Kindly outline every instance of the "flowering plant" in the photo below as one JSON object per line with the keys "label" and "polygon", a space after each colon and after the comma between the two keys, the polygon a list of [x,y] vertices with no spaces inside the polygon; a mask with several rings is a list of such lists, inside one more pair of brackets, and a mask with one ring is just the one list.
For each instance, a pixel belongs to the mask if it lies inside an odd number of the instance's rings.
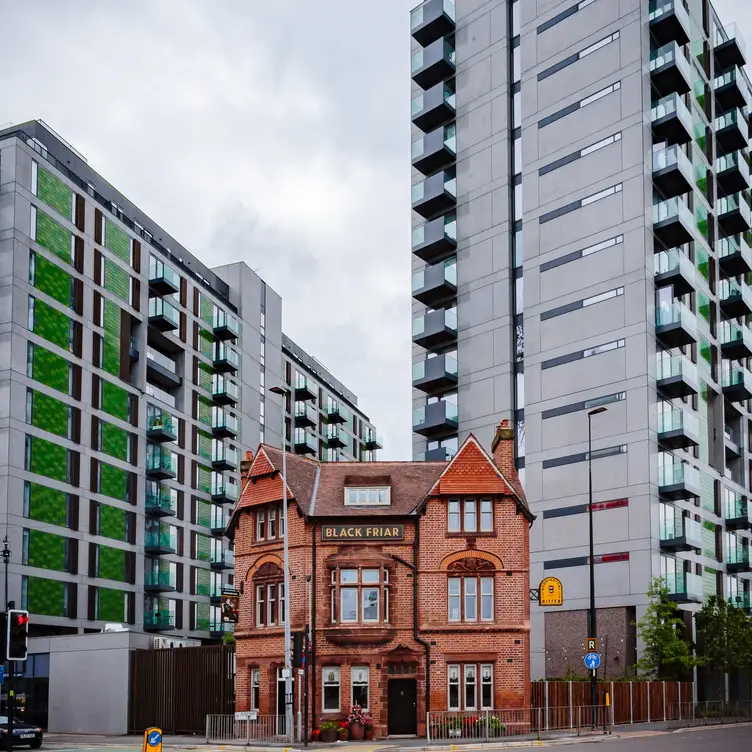
{"label": "flowering plant", "polygon": [[339,728],[342,729],[347,729],[348,727],[348,722],[344,721],[341,721],[339,724]]}
{"label": "flowering plant", "polygon": [[367,719],[365,714],[361,706],[357,704],[351,706],[350,712],[348,716],[348,724],[360,724],[365,726]]}
{"label": "flowering plant", "polygon": [[318,740],[321,734],[321,730],[319,729],[314,729],[311,734],[311,737],[312,735],[314,741]]}

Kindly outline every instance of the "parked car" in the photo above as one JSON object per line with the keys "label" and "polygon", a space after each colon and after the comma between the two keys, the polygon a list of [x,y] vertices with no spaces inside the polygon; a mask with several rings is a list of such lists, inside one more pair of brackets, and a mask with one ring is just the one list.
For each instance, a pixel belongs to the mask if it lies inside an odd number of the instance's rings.
{"label": "parked car", "polygon": [[[17,718],[14,718],[13,725],[13,746],[28,746],[33,749],[37,749],[41,747],[43,740],[43,733],[41,728],[25,722]],[[2,739],[0,742],[0,749],[6,744],[5,738],[8,731],[8,717],[0,714],[0,728]]]}

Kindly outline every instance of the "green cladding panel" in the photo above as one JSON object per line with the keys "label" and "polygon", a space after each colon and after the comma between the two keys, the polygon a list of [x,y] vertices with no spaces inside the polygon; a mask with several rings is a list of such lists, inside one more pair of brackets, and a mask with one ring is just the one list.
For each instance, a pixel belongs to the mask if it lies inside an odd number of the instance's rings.
{"label": "green cladding panel", "polygon": [[68,450],[59,444],[36,437],[27,436],[27,455],[28,459],[27,468],[31,472],[63,482],[68,482]]}
{"label": "green cladding panel", "polygon": [[66,394],[70,394],[71,388],[70,370],[71,364],[63,357],[34,343],[29,343],[27,354],[28,362],[27,367],[29,376],[37,381]]}
{"label": "green cladding panel", "polygon": [[130,303],[130,288],[131,280],[130,275],[109,259],[105,258],[104,262],[105,270],[105,288],[114,294],[126,303]]}
{"label": "green cladding panel", "polygon": [[202,293],[200,300],[200,310],[199,315],[202,320],[213,326],[214,315],[214,305],[208,297]]}
{"label": "green cladding panel", "polygon": [[71,220],[72,216],[73,193],[64,182],[52,173],[40,167],[39,166],[37,174],[37,194],[38,198],[51,207],[68,220]]}
{"label": "green cladding panel", "polygon": [[717,570],[709,567],[703,567],[702,582],[704,600],[714,595],[717,595],[718,586],[717,581]]}
{"label": "green cladding panel", "polygon": [[59,400],[40,392],[31,390],[30,394],[31,402],[31,425],[64,438],[70,438],[69,431],[71,407]]}
{"label": "green cladding panel", "polygon": [[39,299],[30,298],[30,304],[33,309],[32,325],[31,330],[41,337],[66,350],[71,350],[71,318]]}
{"label": "green cladding panel", "polygon": [[112,498],[125,501],[127,488],[127,473],[126,471],[103,462],[100,462],[99,466],[100,478],[100,483],[99,492]]}
{"label": "green cladding panel", "polygon": [[209,503],[198,500],[197,517],[197,524],[204,527],[210,527],[211,523],[211,506]]}
{"label": "green cladding panel", "polygon": [[105,299],[104,310],[104,320],[103,324],[105,331],[103,343],[102,364],[102,369],[113,375],[118,376],[120,372],[120,347],[121,325],[121,309],[108,299]]}
{"label": "green cladding panel", "polygon": [[102,545],[99,545],[99,566],[98,577],[122,582],[126,582],[126,551],[120,549]]}
{"label": "green cladding panel", "polygon": [[35,577],[26,577],[26,607],[31,614],[54,616],[66,616],[66,583],[61,581]]}
{"label": "green cladding panel", "polygon": [[197,534],[196,551],[196,559],[204,561],[210,561],[211,539],[205,535]]}
{"label": "green cladding panel", "polygon": [[212,472],[211,469],[201,465],[198,465],[198,490],[208,494],[211,493],[211,476]]}
{"label": "green cladding panel", "polygon": [[31,252],[30,257],[30,283],[38,290],[46,294],[67,307],[72,307],[73,299],[73,279],[71,275],[41,255]]}
{"label": "green cladding panel", "polygon": [[198,399],[198,420],[208,426],[212,426],[212,402],[199,394]]}
{"label": "green cladding panel", "polygon": [[202,328],[199,331],[199,350],[206,358],[213,358],[214,350],[214,345],[215,339],[212,333]]}
{"label": "green cladding panel", "polygon": [[198,454],[207,459],[211,460],[212,456],[212,436],[209,434],[199,429],[198,432]]}
{"label": "green cladding panel", "polygon": [[31,529],[33,530],[28,530],[28,555],[27,562],[29,566],[53,570],[62,572],[66,571],[66,556],[68,541],[67,537]]}
{"label": "green cladding panel", "polygon": [[195,629],[198,631],[208,631],[210,627],[210,620],[211,622],[210,613],[211,615],[210,605],[206,603],[195,603],[196,613],[196,620]]}
{"label": "green cladding panel", "polygon": [[97,588],[97,602],[98,606],[97,617],[99,620],[111,622],[125,622],[125,599],[126,595],[124,591],[106,588]]}
{"label": "green cladding panel", "polygon": [[208,596],[211,594],[211,574],[209,570],[205,569],[196,569],[196,583],[195,587],[197,595]]}
{"label": "green cladding panel", "polygon": [[61,225],[43,212],[38,209],[36,213],[36,242],[68,263],[72,263],[72,254],[71,252],[73,235]]}
{"label": "green cladding panel", "polygon": [[101,410],[109,414],[126,422],[130,420],[130,405],[129,392],[121,387],[103,379],[101,382],[102,388]]}
{"label": "green cladding panel", "polygon": [[103,421],[100,423],[101,431],[101,441],[100,450],[105,453],[111,456],[124,461],[128,461],[129,457],[129,433],[126,431],[112,424]]}
{"label": "green cladding panel", "polygon": [[198,386],[210,393],[212,392],[212,381],[213,369],[203,362],[199,362],[198,373]]}
{"label": "green cladding panel", "polygon": [[103,504],[99,508],[99,535],[105,537],[126,542],[128,538],[128,532],[126,528],[126,511],[112,506]]}
{"label": "green cladding panel", "polygon": [[28,502],[26,516],[31,519],[50,524],[61,526],[67,526],[67,493],[35,483],[27,482],[27,496]]}
{"label": "green cladding panel", "polygon": [[706,521],[704,521],[701,532],[702,552],[703,556],[714,559],[716,558],[716,527],[714,523]]}
{"label": "green cladding panel", "polygon": [[130,265],[130,243],[129,236],[109,219],[105,217],[105,246],[117,256],[126,263]]}

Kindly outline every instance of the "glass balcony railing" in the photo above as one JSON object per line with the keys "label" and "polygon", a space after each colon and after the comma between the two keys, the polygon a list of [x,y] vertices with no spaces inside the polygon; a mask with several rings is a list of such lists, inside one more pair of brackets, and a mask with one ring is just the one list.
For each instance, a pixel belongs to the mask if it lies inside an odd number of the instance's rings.
{"label": "glass balcony railing", "polygon": [[318,442],[315,436],[311,433],[301,428],[296,428],[294,434],[294,443],[296,447],[301,448],[306,447],[314,453],[318,452]]}
{"label": "glass balcony railing", "polygon": [[692,166],[689,159],[679,145],[673,145],[653,152],[653,172],[676,166],[687,174],[692,174]]}
{"label": "glass balcony railing", "polygon": [[[444,275],[443,273],[444,282],[456,287],[457,283],[457,272],[456,259],[450,263],[444,264]],[[422,268],[421,270],[413,274],[412,283],[412,291],[413,293],[424,288],[425,284],[426,270]]]}
{"label": "glass balcony railing", "polygon": [[720,322],[720,338],[721,344],[726,344],[741,343],[748,338],[746,325],[745,327],[735,322],[725,320]]}
{"label": "glass balcony railing", "polygon": [[723,258],[740,253],[748,257],[752,254],[745,235],[737,235],[720,238],[717,242],[716,247],[719,258]]}
{"label": "glass balcony railing", "polygon": [[740,193],[735,193],[730,195],[719,197],[718,202],[718,207],[717,211],[719,215],[727,214],[735,211],[739,211],[749,216],[750,211],[749,206]]}
{"label": "glass balcony railing", "polygon": [[727,520],[734,520],[746,518],[752,519],[752,510],[747,499],[739,493],[735,492],[728,488],[724,487],[723,491],[722,504],[723,517]]}
{"label": "glass balcony railing", "polygon": [[[457,315],[455,309],[443,309],[444,328],[448,329],[453,332],[457,332]],[[435,312],[430,312],[429,313],[419,316],[413,319],[413,337],[422,335],[426,330],[426,317]]]}
{"label": "glass balcony railing", "polygon": [[741,539],[737,539],[739,543],[726,551],[725,558],[725,563],[728,565],[749,565],[750,561],[749,547],[741,545]]}
{"label": "glass balcony railing", "polygon": [[147,588],[151,588],[176,589],[176,573],[169,570],[152,570],[144,572],[144,583]]}
{"label": "glass balcony railing", "polygon": [[693,363],[685,356],[681,354],[671,354],[664,352],[657,353],[657,380],[661,380],[679,377],[683,377],[697,384],[697,366]]}
{"label": "glass balcony railing", "polygon": [[682,431],[687,434],[697,436],[699,433],[699,422],[696,416],[682,408],[673,408],[658,412],[658,433],[665,433],[677,431]]}
{"label": "glass balcony railing", "polygon": [[[423,200],[426,194],[425,189],[426,183],[429,179],[433,179],[434,175],[413,185],[411,189],[411,199],[413,204]],[[456,198],[456,178],[452,172],[444,171],[443,189],[451,196]]]}
{"label": "glass balcony railing", "polygon": [[[457,237],[456,222],[456,215],[453,213],[444,217],[444,236],[447,240],[456,242]],[[421,245],[425,242],[425,225],[428,223],[424,223],[415,227],[412,232],[412,247],[415,248]]]}
{"label": "glass balcony railing", "polygon": [[171,526],[162,524],[162,525],[147,528],[145,532],[144,544],[147,549],[155,549],[177,551],[177,529]]}
{"label": "glass balcony railing", "polygon": [[713,89],[717,90],[730,84],[735,84],[738,88],[741,95],[746,104],[749,105],[750,100],[750,96],[747,85],[741,73],[738,68],[731,68],[731,69],[716,77],[713,82]]}
{"label": "glass balcony railing", "polygon": [[675,114],[684,125],[687,132],[691,134],[693,129],[692,116],[689,110],[678,94],[674,93],[653,102],[651,109],[651,121],[654,123],[670,115]]}
{"label": "glass balcony railing", "polygon": [[172,373],[177,373],[177,364],[171,359],[158,351],[151,348],[147,348],[147,360],[167,370]]}
{"label": "glass balcony railing", "polygon": [[233,633],[235,628],[235,624],[231,622],[223,622],[220,620],[213,619],[208,621],[208,631],[212,633],[219,633],[226,634]]}
{"label": "glass balcony railing", "polygon": [[150,256],[149,263],[149,282],[153,282],[159,280],[164,280],[177,291],[180,286],[180,277],[172,268],[153,256]]}
{"label": "glass balcony railing", "polygon": [[682,72],[687,81],[691,81],[690,65],[681,48],[676,42],[672,42],[655,50],[651,50],[650,57],[650,71],[653,72],[671,63],[675,64]]}
{"label": "glass balcony railing", "polygon": [[662,578],[666,584],[670,595],[675,597],[686,598],[702,599],[703,595],[702,577],[693,573],[678,572],[662,574]]}
{"label": "glass balcony railing", "polygon": [[155,512],[167,514],[176,514],[177,510],[178,493],[177,490],[148,480],[146,484],[145,505],[146,513]]}
{"label": "glass balcony railing", "polygon": [[227,330],[228,333],[236,337],[240,335],[241,326],[239,321],[234,316],[219,308],[215,308],[213,318],[213,328]]}
{"label": "glass balcony railing", "polygon": [[226,529],[229,522],[229,514],[226,513],[222,507],[216,506],[212,506],[211,511],[211,520],[210,525],[213,530],[222,530]]}
{"label": "glass balcony railing", "polygon": [[688,227],[694,226],[694,219],[692,213],[683,201],[678,197],[663,200],[653,205],[653,220],[654,224],[673,219],[680,219]]}
{"label": "glass balcony railing", "polygon": [[228,412],[220,408],[215,407],[212,411],[212,428],[215,430],[226,430],[237,434],[238,428],[238,422],[237,418]]}
{"label": "glass balcony railing", "polygon": [[239,353],[222,342],[216,342],[214,352],[214,363],[226,363],[233,367],[236,371],[239,366]]}
{"label": "glass balcony railing", "polygon": [[716,117],[714,124],[714,130],[717,132],[731,126],[736,125],[747,140],[749,136],[749,126],[748,121],[743,111],[737,108],[735,108],[722,115]]}
{"label": "glass balcony railing", "polygon": [[669,507],[668,513],[661,517],[659,527],[660,540],[665,541],[674,540],[678,538],[685,538],[692,541],[701,542],[701,527],[700,523],[688,517],[683,516],[680,510],[674,510],[672,515]]}
{"label": "glass balcony railing", "polygon": [[715,169],[717,173],[726,171],[732,169],[737,169],[749,176],[749,165],[742,152],[743,151],[734,151],[730,153],[719,157],[715,160]]}
{"label": "glass balcony railing", "polygon": [[731,594],[727,597],[727,602],[731,605],[735,606],[748,612],[752,606],[752,593],[739,591],[738,592]]}
{"label": "glass balcony railing", "polygon": [[[411,73],[414,74],[422,68],[423,68],[426,63],[426,57],[425,53],[428,48],[424,48],[420,47],[413,55],[411,59]],[[455,64],[455,48],[453,43],[449,39],[445,38],[443,41],[443,59],[453,65]]]}
{"label": "glass balcony railing", "polygon": [[[456,155],[456,127],[453,123],[444,127],[444,132],[443,145],[452,155]],[[411,159],[414,160],[422,156],[425,152],[425,145],[427,136],[423,136],[412,143],[411,152]]]}
{"label": "glass balcony railing", "polygon": [[218,564],[229,567],[234,566],[234,551],[227,549],[215,549],[211,552],[210,559],[210,564]]}
{"label": "glass balcony railing", "polygon": [[[427,359],[413,364],[412,375],[412,379],[414,382],[424,379],[426,374]],[[457,376],[458,372],[457,358],[449,355],[444,356],[444,372],[452,376]]]}
{"label": "glass balcony railing", "polygon": [[[452,109],[456,109],[456,95],[453,84],[446,82],[441,85],[443,89],[443,102]],[[415,118],[423,112],[425,107],[425,92],[421,92],[412,99],[411,106],[411,117]]]}
{"label": "glass balcony railing", "polygon": [[714,37],[714,46],[716,47],[733,40],[746,60],[746,44],[740,29],[736,23],[732,23],[724,27],[716,29]]}
{"label": "glass balcony railing", "polygon": [[300,419],[308,419],[311,423],[316,424],[318,423],[318,419],[317,410],[311,402],[307,401],[296,401],[294,409],[294,417]]}
{"label": "glass balcony railing", "polygon": [[694,267],[692,263],[684,253],[678,249],[670,249],[654,254],[654,271],[655,275],[665,274],[672,272],[679,271],[690,278],[694,278]]}
{"label": "glass balcony railing", "polygon": [[162,472],[174,475],[177,473],[177,455],[168,449],[163,447],[147,443],[146,462],[146,468],[147,472]]}
{"label": "glass balcony railing", "polygon": [[169,612],[158,612],[144,611],[144,629],[174,629],[175,619],[174,614]]}
{"label": "glass balcony railing", "polygon": [[294,388],[297,390],[306,390],[310,391],[313,390],[317,391],[313,382],[313,381],[303,374],[296,371],[294,381]]}
{"label": "glass balcony railing", "polygon": [[752,375],[745,367],[734,364],[727,360],[723,360],[722,387],[729,387],[739,386],[747,384],[752,384]]}
{"label": "glass balcony railing", "polygon": [[212,462],[215,463],[223,462],[234,467],[238,467],[239,458],[239,454],[237,450],[226,445],[220,441],[214,440],[212,448]]}
{"label": "glass balcony railing", "polygon": [[214,374],[212,378],[212,397],[225,396],[235,402],[237,402],[239,398],[239,389],[237,384],[221,374]]}
{"label": "glass balcony railing", "polygon": [[149,299],[148,312],[149,319],[160,318],[164,319],[177,328],[179,325],[179,314],[176,308],[163,298],[159,297],[154,297]]}
{"label": "glass balcony railing", "polygon": [[678,301],[656,307],[655,311],[656,321],[656,327],[661,327],[676,324],[680,324],[689,329],[696,329],[696,317],[685,305]]}
{"label": "glass balcony railing", "polygon": [[[451,402],[445,401],[441,401],[444,406],[444,422],[457,422],[458,418],[458,406]],[[413,410],[413,426],[416,427],[426,424],[426,413],[430,405],[424,405]]]}
{"label": "glass balcony railing", "polygon": [[746,287],[746,283],[737,284],[732,280],[723,278],[719,280],[718,295],[722,303],[737,300],[749,301],[750,296],[749,289]]}
{"label": "glass balcony railing", "polygon": [[[410,15],[411,25],[411,32],[423,24],[425,3],[423,3],[412,10]],[[455,8],[453,3],[449,0],[443,0],[442,5],[443,13],[447,15],[452,21],[455,21]]]}
{"label": "glass balcony railing", "polygon": [[673,462],[659,464],[659,487],[664,487],[685,484],[695,487],[699,487],[700,478],[698,469],[692,466],[675,459]]}
{"label": "glass balcony railing", "polygon": [[236,501],[238,497],[238,487],[236,484],[232,483],[220,473],[213,473],[211,481],[211,496],[222,496],[231,501]]}
{"label": "glass balcony railing", "polygon": [[169,414],[163,411],[155,411],[151,410],[147,412],[146,426],[147,432],[157,432],[177,438],[177,421]]}

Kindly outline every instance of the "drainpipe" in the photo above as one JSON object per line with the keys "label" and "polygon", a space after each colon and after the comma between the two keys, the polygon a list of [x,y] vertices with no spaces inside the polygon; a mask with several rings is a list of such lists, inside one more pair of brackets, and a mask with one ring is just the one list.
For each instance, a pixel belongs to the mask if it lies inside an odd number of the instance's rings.
{"label": "drainpipe", "polygon": [[[315,521],[312,527],[312,592],[311,629],[310,641],[311,647],[311,671],[312,697],[310,701],[311,707],[311,731],[316,727],[316,704],[317,680],[316,657],[316,629],[317,607],[317,545],[316,532],[317,526]],[[309,730],[307,728],[304,733],[309,734]]]}

